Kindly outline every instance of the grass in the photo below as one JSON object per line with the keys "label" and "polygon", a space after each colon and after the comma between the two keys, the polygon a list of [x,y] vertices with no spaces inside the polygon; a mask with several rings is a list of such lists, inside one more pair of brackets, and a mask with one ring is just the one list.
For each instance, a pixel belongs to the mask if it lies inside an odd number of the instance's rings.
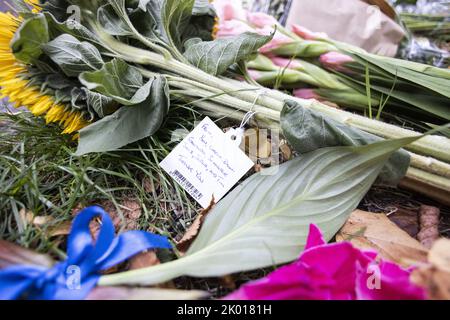
{"label": "grass", "polygon": [[[78,208],[101,203],[107,201],[113,204],[124,227],[125,223],[122,201],[131,199],[136,201],[142,206],[142,214],[138,221],[139,229],[149,230],[175,238],[185,232],[186,226],[195,216],[197,211],[196,205],[183,190],[163,173],[158,164],[170,151],[177,142],[171,141],[172,131],[183,127],[190,131],[195,117],[194,113],[181,108],[172,112],[172,118],[168,119],[164,129],[159,135],[144,140],[124,150],[102,154],[94,154],[81,157],[73,156],[77,145],[71,136],[61,136],[59,127],[45,125],[44,121],[27,113],[9,114],[0,112],[0,238],[45,253],[49,252],[60,256],[59,242],[50,236],[48,230],[73,220],[73,211]],[[52,217],[52,222],[42,228],[35,226],[24,218],[25,209],[40,217]]]}

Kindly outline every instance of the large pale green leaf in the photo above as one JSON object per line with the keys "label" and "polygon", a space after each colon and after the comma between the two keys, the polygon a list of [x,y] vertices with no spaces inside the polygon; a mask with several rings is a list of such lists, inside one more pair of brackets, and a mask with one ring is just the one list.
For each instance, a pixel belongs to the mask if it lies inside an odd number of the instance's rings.
{"label": "large pale green leaf", "polygon": [[147,99],[138,105],[130,106],[125,106],[121,108],[113,114],[105,117],[80,131],[80,139],[77,152],[77,155],[83,155],[89,153],[96,153],[116,150],[129,144],[147,137],[155,133],[160,127],[168,111],[170,102],[169,101],[168,85],[166,79],[161,77],[157,77],[148,81],[151,85],[151,92]]}
{"label": "large pale green leaf", "polygon": [[[293,101],[287,101],[286,105],[281,114],[281,125],[283,134],[296,151],[302,154],[311,152],[321,148],[339,146],[356,146],[367,145],[376,142],[382,141],[383,139],[371,134],[336,121],[310,108],[305,108]],[[410,158],[409,153],[404,150],[399,150],[392,155],[380,174],[380,180],[391,185],[395,185],[405,176],[410,164]]]}
{"label": "large pale green leaf", "polygon": [[123,36],[128,36],[133,34],[133,32],[117,12],[117,10],[123,10],[123,0],[118,1],[113,1],[100,7],[97,13],[97,19],[100,24],[108,33],[112,35]]}
{"label": "large pale green leaf", "polygon": [[221,75],[233,64],[249,58],[253,54],[272,39],[272,36],[264,36],[257,34],[247,32],[235,37],[219,39],[212,41],[202,41],[199,39],[191,39],[186,42],[186,50],[184,55],[191,64],[208,73],[214,75]]}
{"label": "large pale green leaf", "polygon": [[164,27],[165,32],[168,38],[170,45],[181,50],[183,46],[182,39],[182,34],[188,24],[191,18],[194,7],[195,0],[165,0],[163,5],[161,14],[162,20]]}
{"label": "large pale green leaf", "polygon": [[[62,22],[58,21],[53,14],[54,10],[52,13],[48,12],[43,12],[43,14],[46,18],[48,25],[50,37],[52,39],[62,34],[69,34],[75,37],[81,41],[87,41],[101,48],[102,46],[101,42],[99,41],[98,37],[87,28],[79,22],[73,19],[71,20],[66,20]],[[67,10],[67,7],[64,7],[64,10]]]}
{"label": "large pale green leaf", "polygon": [[96,117],[98,118],[102,118],[115,112],[119,107],[118,103],[111,98],[99,93],[91,91],[84,87],[80,88],[75,87],[71,91],[71,101],[72,107],[76,109],[86,107],[88,111],[91,116],[92,120]]}
{"label": "large pale green leaf", "polygon": [[315,222],[322,230],[329,241],[342,226],[367,192],[392,153],[416,139],[410,138],[401,140],[385,141],[366,146],[356,147],[340,147],[321,149],[290,161],[280,166],[273,175],[256,174],[235,189],[210,212],[198,236],[185,256],[175,261],[144,269],[103,277],[100,284],[105,285],[130,284],[149,285],[163,282],[183,275],[201,277],[221,276],[228,274],[286,263],[296,259],[305,245],[309,225]]}
{"label": "large pale green leaf", "polygon": [[58,65],[67,76],[72,77],[76,77],[81,73],[87,71],[93,71],[101,69],[104,63],[100,53],[95,46],[88,42],[81,42],[73,36],[68,34],[64,34],[42,46],[43,51]]}
{"label": "large pale green leaf", "polygon": [[35,59],[39,58],[42,53],[41,46],[49,41],[49,34],[47,21],[43,15],[39,14],[40,15],[35,15],[27,19],[23,22],[15,33],[14,37],[11,43],[11,47],[14,54],[17,59],[25,63],[32,63]]}
{"label": "large pale green leaf", "polygon": [[124,105],[135,105],[144,101],[149,95],[151,87],[151,81],[144,84],[144,80],[140,72],[134,67],[129,65],[121,59],[115,59],[105,64],[100,70],[91,72],[84,72],[79,77],[80,82],[90,90],[97,92],[112,98],[116,101]]}

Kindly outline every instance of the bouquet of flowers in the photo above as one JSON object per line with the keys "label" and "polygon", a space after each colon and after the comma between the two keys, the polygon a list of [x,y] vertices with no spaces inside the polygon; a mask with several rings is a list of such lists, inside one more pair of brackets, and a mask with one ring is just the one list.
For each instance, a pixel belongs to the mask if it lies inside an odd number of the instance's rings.
{"label": "bouquet of flowers", "polygon": [[[51,0],[39,2],[14,0],[15,13],[0,13],[0,91],[18,106],[26,106],[36,117],[44,117],[47,122],[61,124],[64,134],[71,134],[78,144],[76,156],[113,151],[153,135],[164,127],[175,106],[188,106],[215,118],[244,119],[247,113],[255,114],[256,124],[262,128],[279,128],[295,150],[304,155],[282,164],[275,175],[256,174],[226,196],[210,213],[197,237],[184,256],[167,263],[139,270],[93,278],[102,285],[134,284],[143,285],[159,283],[183,275],[204,277],[217,276],[291,262],[306,245],[309,224],[315,223],[323,230],[325,240],[330,240],[344,223],[380,174],[391,182],[396,182],[405,174],[411,164],[433,184],[444,185],[449,182],[450,140],[441,136],[430,135],[423,137],[415,132],[330,107],[319,102],[300,99],[276,90],[265,89],[250,80],[246,83],[230,78],[238,70],[242,70],[245,78],[245,63],[253,59],[259,50],[277,52],[280,43],[279,32],[270,27],[263,33],[242,32],[233,37],[214,39],[218,34],[216,14],[208,0]],[[336,46],[328,41],[317,41],[312,44],[299,42],[305,55],[314,56],[334,50]],[[443,160],[430,159],[398,150],[403,147]],[[104,261],[96,261],[94,273],[109,265]],[[119,247],[108,230],[107,235],[112,248]],[[280,49],[298,51],[297,43],[292,48],[287,44]],[[61,279],[46,279],[50,288]],[[26,283],[39,283],[40,274]],[[327,82],[327,78],[315,77],[316,83]],[[95,250],[86,243],[94,258],[98,258]],[[386,141],[379,137],[394,138]]]}

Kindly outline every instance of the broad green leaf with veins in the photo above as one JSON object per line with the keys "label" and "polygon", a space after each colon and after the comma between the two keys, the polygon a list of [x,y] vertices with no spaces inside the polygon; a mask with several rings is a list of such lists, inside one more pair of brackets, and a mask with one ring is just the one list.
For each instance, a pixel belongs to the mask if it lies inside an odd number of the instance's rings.
{"label": "broad green leaf with veins", "polygon": [[94,71],[102,68],[104,63],[100,53],[95,46],[88,42],[81,42],[73,36],[68,34],[64,34],[42,46],[43,51],[58,65],[67,76],[74,77],[85,71]]}
{"label": "broad green leaf with veins", "polygon": [[126,106],[135,105],[144,101],[149,96],[151,84],[149,81],[145,85],[143,77],[139,71],[134,67],[119,59],[114,59],[106,64],[100,70],[91,72],[84,72],[79,77],[80,82],[89,90],[98,92],[112,98],[116,101]]}
{"label": "broad green leaf with veins", "polygon": [[181,1],[177,0],[165,0],[162,9],[161,15],[166,35],[168,36],[169,43],[174,47],[181,51],[183,45],[181,42],[182,38],[182,34],[189,22],[191,18],[194,6],[195,0],[185,0]]}
{"label": "broad green leaf with veins", "polygon": [[150,85],[150,93],[144,101],[136,105],[130,106],[125,106],[121,108],[113,114],[105,117],[80,131],[80,139],[77,152],[77,155],[83,155],[89,153],[96,153],[116,150],[129,144],[135,142],[152,135],[161,127],[164,119],[168,112],[170,103],[169,99],[168,86],[166,79],[162,77],[156,77],[148,82]]}
{"label": "broad green leaf with veins", "polygon": [[48,23],[43,15],[36,15],[29,18],[23,22],[15,33],[11,45],[12,50],[16,58],[20,61],[26,63],[30,63],[39,58],[42,53],[41,46],[49,41]]}
{"label": "broad green leaf with veins", "polygon": [[244,33],[238,36],[229,38],[218,39],[214,41],[202,41],[199,39],[191,39],[185,43],[186,49],[184,55],[191,64],[208,73],[214,75],[221,75],[233,64],[249,58],[253,54],[272,39],[272,36],[264,36],[253,33]]}
{"label": "broad green leaf with veins", "polygon": [[321,228],[327,240],[331,239],[342,226],[370,188],[388,159],[395,151],[419,138],[408,138],[399,140],[385,141],[362,147],[341,147],[321,149],[283,164],[274,175],[256,174],[237,187],[210,212],[198,236],[185,256],[177,260],[149,268],[101,277],[100,285],[117,285],[121,284],[146,285],[161,283],[180,276],[211,277],[219,276],[287,263],[297,258],[305,245],[309,225],[315,223]]}

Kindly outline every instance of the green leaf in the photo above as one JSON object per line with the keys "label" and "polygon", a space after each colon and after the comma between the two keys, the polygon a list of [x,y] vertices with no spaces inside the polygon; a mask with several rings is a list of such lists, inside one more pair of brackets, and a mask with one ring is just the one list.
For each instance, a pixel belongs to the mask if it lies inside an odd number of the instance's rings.
{"label": "green leaf", "polygon": [[[281,114],[281,125],[284,135],[288,141],[296,151],[302,154],[311,152],[325,147],[346,146],[360,146],[382,141],[383,139],[371,134],[336,121],[320,113],[309,108],[305,108],[292,101],[287,101],[286,105]],[[405,176],[410,164],[410,154],[404,150],[399,150],[392,155],[380,174],[379,178],[384,182],[393,185],[397,185],[400,180]]]}
{"label": "green leaf", "polygon": [[[445,97],[450,98],[450,76],[448,78],[440,77],[434,74],[427,74],[417,68],[413,69],[408,68],[405,64],[398,62],[398,59],[387,58],[365,53],[353,53],[359,61],[367,61],[391,74],[393,77],[397,76],[398,78],[407,80],[421,87],[426,88],[440,94]],[[450,75],[449,71],[443,71],[449,75]]]}
{"label": "green leaf", "polygon": [[118,108],[118,103],[111,98],[96,92],[91,91],[86,88],[82,87],[83,88],[73,88],[71,91],[71,101],[72,107],[80,109],[87,108],[87,109],[93,120],[96,116],[102,118],[115,112]]}
{"label": "green leaf", "polygon": [[87,71],[93,71],[102,68],[104,63],[100,53],[95,46],[88,42],[81,42],[73,36],[68,34],[64,34],[42,46],[43,51],[58,65],[67,76],[72,77],[76,77],[81,73]]}
{"label": "green leaf", "polygon": [[121,59],[115,59],[105,64],[100,70],[91,72],[85,72],[80,75],[79,79],[82,84],[90,90],[97,92],[112,98],[116,101],[124,105],[135,105],[144,101],[149,95],[151,87],[151,82],[144,84],[144,80],[141,74],[136,68],[129,65]]}
{"label": "green leaf", "polygon": [[[111,35],[122,36],[128,36],[133,34],[133,32],[123,20],[117,13],[113,4],[109,3],[102,6],[98,9],[97,16],[98,21],[103,28]],[[122,8],[119,3],[117,8]]]}
{"label": "green leaf", "polygon": [[165,0],[162,10],[161,15],[164,26],[165,33],[168,36],[169,44],[174,47],[181,51],[183,47],[182,38],[182,34],[189,22],[191,18],[194,6],[195,0]]}
{"label": "green leaf", "polygon": [[245,33],[238,36],[230,38],[225,38],[212,41],[203,42],[199,39],[192,39],[186,42],[186,50],[184,55],[191,64],[204,71],[212,75],[221,75],[233,64],[247,59],[259,49],[271,40],[273,36],[264,36],[253,33]]}
{"label": "green leaf", "polygon": [[35,15],[27,19],[23,22],[15,33],[11,45],[12,50],[16,58],[20,61],[28,64],[39,58],[42,52],[41,46],[49,41],[49,35],[47,21],[43,15],[39,14],[40,15]]}
{"label": "green leaf", "polygon": [[89,153],[95,153],[113,151],[132,143],[152,135],[159,129],[168,111],[170,102],[167,82],[165,78],[157,77],[149,81],[151,84],[151,92],[147,99],[138,105],[132,106],[125,106],[121,108],[113,114],[105,117],[80,131],[80,139],[76,155],[83,155]]}
{"label": "green leaf", "polygon": [[144,36],[158,43],[162,42],[168,45],[169,40],[166,34],[163,21],[161,15],[163,5],[163,1],[159,0],[147,0],[143,1],[141,0],[139,4],[139,10],[134,11],[130,15],[130,19],[137,30]]}
{"label": "green leaf", "polygon": [[[55,38],[62,34],[69,34],[75,37],[81,41],[87,41],[91,43],[96,45],[97,47],[102,48],[102,45],[98,38],[88,29],[77,21],[73,20],[68,20],[61,22],[58,21],[53,14],[53,10],[52,13],[48,12],[43,12],[43,13],[47,20],[49,30],[50,38]],[[67,6],[63,8],[66,10]]]}
{"label": "green leaf", "polygon": [[417,139],[417,137],[397,140],[385,141],[366,146],[356,147],[340,147],[321,149],[290,161],[280,166],[274,175],[256,174],[239,186],[220,202],[208,215],[198,236],[184,257],[171,262],[148,268],[102,277],[99,285],[135,284],[146,285],[161,283],[180,276],[211,277],[219,276],[287,263],[297,258],[305,246],[309,225],[314,222],[323,230],[326,240],[330,240],[343,225],[369,189],[382,168],[393,152]]}

